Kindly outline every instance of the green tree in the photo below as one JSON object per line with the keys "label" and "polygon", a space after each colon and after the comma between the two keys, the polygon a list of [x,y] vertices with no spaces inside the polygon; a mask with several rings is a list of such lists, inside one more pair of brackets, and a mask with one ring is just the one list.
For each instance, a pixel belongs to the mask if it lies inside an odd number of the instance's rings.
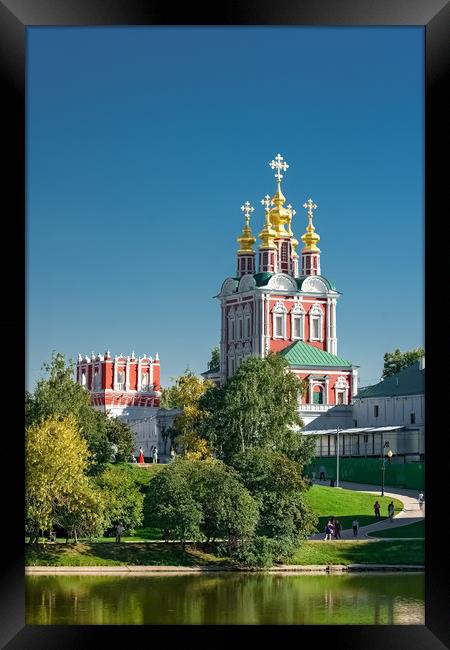
{"label": "green tree", "polygon": [[89,393],[73,379],[74,369],[72,359],[66,365],[64,354],[53,352],[50,364],[44,363],[43,368],[48,374],[47,378],[38,380],[33,394],[26,392],[26,425],[29,426],[44,421],[47,417],[58,416],[64,417],[70,414],[74,414],[80,431],[87,441],[95,462],[91,465],[91,471],[99,471],[111,458],[111,444],[108,438],[108,419],[105,414],[94,410],[91,405]]}
{"label": "green tree", "polygon": [[165,538],[180,539],[184,545],[188,538],[197,541],[204,540],[212,542],[220,538],[230,554],[251,540],[258,520],[258,505],[240,481],[236,472],[218,460],[202,460],[176,459],[155,477],[150,484],[146,507],[153,516],[154,524],[163,527]]}
{"label": "green tree", "polygon": [[208,370],[212,371],[216,371],[219,370],[220,366],[220,348],[216,345],[211,351],[211,357],[209,362],[208,363]]}
{"label": "green tree", "polygon": [[26,517],[26,528],[30,536],[30,542],[38,539],[40,531],[48,530],[56,524],[63,522],[72,528],[85,526],[90,529],[101,524],[103,515],[101,498],[96,494],[89,477],[85,475],[90,465],[92,456],[85,439],[81,436],[76,418],[72,413],[65,417],[51,416],[27,428],[25,441],[26,483],[25,495]]}
{"label": "green tree", "polygon": [[128,534],[133,535],[136,527],[140,526],[143,521],[143,515],[144,495],[140,488],[140,483],[136,480],[133,470],[129,471],[127,467],[118,465],[109,467],[94,479],[99,487],[106,502],[105,517],[105,528],[110,528],[121,522]]}
{"label": "green tree", "polygon": [[177,378],[174,385],[162,391],[163,404],[172,408],[178,408],[183,411],[174,419],[172,428],[174,436],[174,444],[182,450],[183,455],[191,459],[204,459],[211,455],[207,440],[199,434],[202,423],[208,414],[200,407],[200,398],[215,385],[209,380],[204,381],[187,369],[184,374]]}
{"label": "green tree", "polygon": [[[132,429],[126,424],[117,418],[113,417],[108,417],[105,413],[105,418],[106,435],[110,445],[115,444],[118,450],[116,454],[116,461],[122,461],[130,459],[130,457],[134,449],[135,441],[135,435]],[[102,417],[104,414],[101,413]]]}
{"label": "green tree", "polygon": [[[301,474],[298,463],[279,451],[257,448],[253,448],[235,455],[230,462],[237,471],[242,482],[259,505],[260,516],[255,536],[269,539],[274,560],[280,560],[289,556],[303,539],[313,532],[317,518],[305,499],[305,494],[310,485]],[[267,551],[267,545],[262,544],[265,554]]]}
{"label": "green tree", "polygon": [[258,505],[239,479],[238,473],[220,461],[211,459],[203,461],[194,461],[190,470],[190,485],[194,499],[201,507],[202,515],[201,531],[207,542],[213,542],[218,539],[222,539],[230,555],[253,538],[259,515]]}
{"label": "green tree", "polygon": [[399,348],[396,349],[392,352],[384,353],[384,364],[382,377],[386,378],[400,372],[402,369],[414,364],[417,361],[425,354],[424,348],[418,347],[402,353]]}
{"label": "green tree", "polygon": [[166,542],[170,539],[179,539],[184,547],[188,539],[198,540],[200,536],[200,526],[202,518],[201,506],[195,501],[190,488],[188,475],[181,464],[190,461],[176,460],[156,475],[149,485],[147,498],[145,502],[146,520],[157,527],[162,528]]}
{"label": "green tree", "polygon": [[271,354],[266,358],[251,357],[242,362],[235,375],[223,386],[213,388],[205,393],[200,400],[200,408],[209,415],[202,422],[201,432],[209,441],[218,458],[228,461],[236,453],[250,448],[259,447],[284,451],[304,464],[311,457],[314,442],[308,440],[298,432],[304,424],[298,414],[298,398],[306,389],[306,383],[288,371],[288,362],[279,355]]}

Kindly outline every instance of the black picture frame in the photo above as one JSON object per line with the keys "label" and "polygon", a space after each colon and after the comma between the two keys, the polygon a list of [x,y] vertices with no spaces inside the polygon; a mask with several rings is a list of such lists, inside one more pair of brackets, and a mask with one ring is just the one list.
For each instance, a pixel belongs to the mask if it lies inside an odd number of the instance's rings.
{"label": "black picture frame", "polygon": [[[3,298],[6,314],[1,321],[4,345],[4,359],[8,361],[8,392],[4,393],[8,426],[3,418],[3,492],[2,507],[3,535],[7,542],[4,558],[7,564],[0,583],[1,595],[0,644],[8,648],[81,648],[108,643],[110,647],[128,647],[139,640],[173,642],[175,636],[185,644],[199,637],[210,643],[228,642],[239,636],[242,642],[251,642],[258,631],[252,626],[222,627],[219,633],[218,626],[182,626],[168,630],[163,626],[70,626],[25,626],[23,531],[24,450],[23,437],[23,385],[25,362],[25,266],[26,208],[25,175],[26,168],[25,113],[26,28],[31,26],[136,25],[230,25],[399,26],[416,25],[424,27],[426,44],[425,191],[426,295],[425,299],[427,364],[426,373],[426,423],[429,434],[426,438],[426,487],[427,505],[426,536],[426,620],[424,626],[319,626],[276,626],[276,637],[291,635],[300,642],[308,630],[313,632],[316,647],[437,649],[450,646],[449,606],[450,602],[446,563],[447,542],[443,528],[446,523],[446,458],[450,458],[448,451],[448,435],[438,416],[447,402],[442,391],[444,356],[447,344],[430,325],[439,298],[439,284],[447,277],[445,241],[441,241],[438,217],[448,195],[446,172],[447,141],[445,137],[448,106],[445,94],[448,65],[448,31],[450,8],[446,0],[318,0],[307,2],[234,2],[224,6],[186,4],[174,12],[170,4],[129,0],[0,0],[0,67],[3,92],[2,151],[5,164],[2,182],[4,253],[12,252],[12,262],[4,266]],[[13,470],[5,482],[7,468]]]}

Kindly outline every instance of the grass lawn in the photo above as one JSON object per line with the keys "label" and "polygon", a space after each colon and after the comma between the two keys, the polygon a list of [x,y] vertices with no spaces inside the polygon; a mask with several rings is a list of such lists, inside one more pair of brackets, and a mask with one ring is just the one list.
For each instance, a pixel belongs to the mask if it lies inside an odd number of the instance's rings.
{"label": "grass lawn", "polygon": [[347,542],[332,541],[322,542],[305,542],[288,563],[301,565],[316,564],[340,564],[344,565],[364,563],[371,564],[403,564],[420,565],[424,564],[424,540],[412,541],[389,541],[371,542],[367,541]]}
{"label": "grass lawn", "polygon": [[383,530],[376,533],[368,533],[369,536],[374,537],[380,538],[384,537],[393,538],[425,538],[425,520],[402,526],[396,527],[390,530]]}
{"label": "grass lawn", "polygon": [[229,563],[225,558],[221,558],[189,545],[184,552],[180,544],[151,543],[119,544],[110,544],[81,542],[77,544],[65,544],[40,545],[32,547],[26,546],[25,558],[27,566],[100,566],[123,565],[136,565],[159,566],[163,565],[178,566],[203,566]]}
{"label": "grass lawn", "polygon": [[[307,500],[319,517],[318,532],[323,532],[329,516],[334,516],[340,520],[343,529],[350,529],[355,518],[359,521],[359,527],[373,524],[376,520],[374,515],[373,504],[378,498],[381,508],[381,519],[387,519],[387,505],[393,500],[389,497],[382,497],[372,494],[368,494],[344,489],[327,487],[315,484],[307,493]],[[403,509],[403,502],[393,498],[394,506],[394,515]]]}
{"label": "grass lawn", "polygon": [[[216,547],[210,548],[211,552],[188,545],[184,552],[179,544],[150,543],[121,544],[87,543],[81,542],[77,544],[68,544],[40,545],[32,547],[26,546],[26,566],[91,566],[136,565],[159,566],[163,565],[180,566],[196,566],[233,565],[228,559],[214,555]],[[287,563],[301,565],[316,564],[316,565],[365,563],[372,564],[409,564],[420,565],[424,563],[424,541],[400,541],[360,542],[305,542]]]}

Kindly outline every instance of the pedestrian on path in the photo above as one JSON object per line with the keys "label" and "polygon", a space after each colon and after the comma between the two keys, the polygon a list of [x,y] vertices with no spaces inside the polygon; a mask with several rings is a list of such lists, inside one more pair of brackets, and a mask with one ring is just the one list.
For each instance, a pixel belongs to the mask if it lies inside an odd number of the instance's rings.
{"label": "pedestrian on path", "polygon": [[144,464],[144,454],[143,449],[144,448],[140,447],[139,452],[139,462],[140,464]]}
{"label": "pedestrian on path", "polygon": [[320,481],[323,480],[325,481],[325,469],[323,465],[321,465],[319,469],[319,479]]}
{"label": "pedestrian on path", "polygon": [[392,521],[394,513],[394,505],[392,500],[388,506],[388,514],[390,521]]}
{"label": "pedestrian on path", "polygon": [[325,536],[324,541],[330,540],[331,541],[333,533],[334,533],[334,529],[331,518],[330,518],[327,523],[325,527]]}
{"label": "pedestrian on path", "polygon": [[353,533],[354,537],[356,537],[358,533],[359,523],[357,519],[355,519],[354,521],[353,519],[352,525]]}
{"label": "pedestrian on path", "polygon": [[423,492],[422,491],[419,493],[418,500],[419,504],[419,508],[422,509],[425,497],[424,496]]}
{"label": "pedestrian on path", "polygon": [[157,464],[158,462],[158,450],[156,446],[153,451],[153,463]]}
{"label": "pedestrian on path", "polygon": [[119,523],[116,528],[116,543],[120,543],[122,534],[123,534],[124,530],[124,528],[121,523]]}
{"label": "pedestrian on path", "polygon": [[374,508],[375,518],[377,519],[381,519],[380,510],[380,505],[377,499],[376,502],[374,504]]}
{"label": "pedestrian on path", "polygon": [[341,524],[338,519],[335,522],[334,531],[334,535],[335,539],[341,539]]}

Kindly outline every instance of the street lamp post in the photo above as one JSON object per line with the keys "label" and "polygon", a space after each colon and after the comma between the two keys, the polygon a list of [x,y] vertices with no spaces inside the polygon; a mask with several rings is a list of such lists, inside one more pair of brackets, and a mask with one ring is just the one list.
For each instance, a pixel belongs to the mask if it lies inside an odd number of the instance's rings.
{"label": "street lamp post", "polygon": [[384,496],[384,480],[385,474],[386,456],[388,459],[389,463],[390,463],[393,453],[389,448],[386,455],[383,457],[382,470],[382,481],[381,492],[381,496]]}

